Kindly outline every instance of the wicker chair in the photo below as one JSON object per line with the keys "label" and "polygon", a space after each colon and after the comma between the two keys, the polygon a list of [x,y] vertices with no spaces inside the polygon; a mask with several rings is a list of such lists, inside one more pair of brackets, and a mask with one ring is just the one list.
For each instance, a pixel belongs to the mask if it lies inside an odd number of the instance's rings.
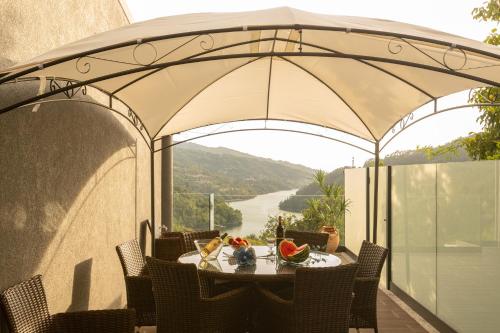
{"label": "wicker chair", "polygon": [[246,328],[245,322],[247,318],[248,301],[250,297],[250,288],[240,288],[212,297],[208,297],[206,288],[201,287],[196,265],[192,264],[183,264],[164,261],[147,257],[147,264],[152,278],[156,302],[157,320],[157,333],[173,332],[177,333],[184,332],[241,332]]}
{"label": "wicker chair", "polygon": [[165,237],[163,238],[155,239],[155,257],[159,259],[170,261],[177,261],[180,256],[184,253],[183,248],[184,248],[183,241],[182,237]]}
{"label": "wicker chair", "polygon": [[366,241],[363,241],[358,258],[359,269],[355,284],[354,290],[355,296],[351,310],[351,314],[350,327],[358,329],[361,328],[371,328],[378,332],[376,304],[377,306],[377,294],[381,271],[388,253],[388,249]]}
{"label": "wicker chair", "polygon": [[184,253],[197,250],[196,249],[196,247],[194,243],[194,240],[201,239],[211,239],[220,236],[220,232],[217,230],[213,230],[209,231],[200,231],[188,232],[182,233],[183,245],[183,249]]}
{"label": "wicker chair", "polygon": [[265,327],[265,332],[310,332],[347,333],[349,329],[349,319],[354,281],[358,268],[357,263],[335,267],[321,268],[309,268],[303,267],[297,268],[295,280],[293,299],[287,300],[263,288],[258,288],[262,297],[264,314],[268,316],[265,321],[273,327]]}
{"label": "wicker chair", "polygon": [[299,246],[308,243],[311,247],[311,248],[323,251],[326,249],[327,243],[329,238],[329,234],[325,233],[315,232],[311,232],[291,230],[285,230],[285,238],[293,238],[295,244]]}
{"label": "wicker chair", "polygon": [[127,308],[135,309],[137,319],[136,326],[153,326],[156,324],[155,305],[152,289],[151,279],[148,275],[146,264],[139,245],[138,241],[135,239],[116,246],[116,250],[121,263],[124,274],[127,297]]}
{"label": "wicker chair", "polygon": [[11,333],[81,333],[99,332],[122,333],[130,333],[134,332],[135,319],[135,310],[105,310],[62,313],[50,316],[41,277],[42,276],[38,275],[30,279],[7,289],[0,294],[0,299],[6,315]]}

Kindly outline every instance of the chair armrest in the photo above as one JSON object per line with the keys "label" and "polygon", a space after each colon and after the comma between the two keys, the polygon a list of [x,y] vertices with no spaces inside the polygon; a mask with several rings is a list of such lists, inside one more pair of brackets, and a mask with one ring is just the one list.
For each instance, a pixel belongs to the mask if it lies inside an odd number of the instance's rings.
{"label": "chair armrest", "polygon": [[152,282],[150,277],[146,276],[126,276],[125,280],[127,292],[127,307],[136,309],[140,312],[155,312],[155,303],[153,293]]}
{"label": "chair armrest", "polygon": [[265,303],[270,303],[272,307],[281,307],[282,310],[283,308],[284,307],[289,307],[293,306],[293,301],[284,299],[270,291],[266,289],[259,286],[257,289],[259,293],[264,299]]}
{"label": "chair armrest", "polygon": [[355,279],[354,290],[353,289],[355,297],[353,301],[352,308],[368,308],[376,306],[376,302],[379,282],[380,278],[379,277],[369,278],[360,277]]}
{"label": "chair armrest", "polygon": [[252,296],[250,287],[242,287],[208,298],[202,298],[201,301],[202,313],[207,317],[203,319],[204,327],[208,329],[209,328],[219,329],[222,324],[224,327],[224,331],[229,330],[237,332],[244,326],[247,316],[247,311],[249,311],[253,308],[254,302]]}
{"label": "chair armrest", "polygon": [[121,333],[133,333],[134,331],[136,318],[134,309],[120,309],[118,310],[101,310],[77,312],[60,313],[52,316],[52,320],[57,333],[80,333],[98,332]]}
{"label": "chair armrest", "polygon": [[355,283],[375,282],[379,283],[380,277],[356,277],[355,279]]}
{"label": "chair armrest", "polygon": [[150,276],[126,276],[125,279],[126,287],[129,288],[148,290],[152,291],[152,281]]}
{"label": "chair armrest", "polygon": [[234,289],[212,297],[202,298],[202,304],[206,304],[206,306],[211,307],[223,306],[226,304],[242,305],[237,302],[243,301],[248,302],[252,300],[250,299],[251,293],[251,287],[239,287],[241,288]]}
{"label": "chair armrest", "polygon": [[257,289],[260,296],[263,311],[264,315],[268,318],[270,327],[273,331],[284,327],[293,327],[295,318],[294,314],[294,304],[293,300],[286,300],[282,298],[274,293],[258,285]]}

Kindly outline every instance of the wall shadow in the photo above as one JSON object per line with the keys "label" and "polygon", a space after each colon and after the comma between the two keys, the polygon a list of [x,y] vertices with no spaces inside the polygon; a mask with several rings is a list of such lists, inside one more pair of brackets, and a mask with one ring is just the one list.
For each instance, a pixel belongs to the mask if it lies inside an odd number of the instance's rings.
{"label": "wall shadow", "polygon": [[146,253],[147,243],[146,245],[147,240],[147,236],[150,231],[150,225],[149,220],[145,220],[141,222],[140,221],[139,230],[139,243],[142,253],[144,254]]}
{"label": "wall shadow", "polygon": [[92,261],[92,257],[76,265],[74,269],[73,284],[72,297],[72,301],[71,305],[67,309],[68,312],[77,311],[84,311],[89,309],[89,308],[91,281]]}
{"label": "wall shadow", "polygon": [[[0,274],[0,290],[41,272],[39,267],[49,267],[58,281],[44,280],[45,286],[57,291],[55,284],[61,281],[68,281],[66,272],[73,270],[73,287],[61,285],[68,290],[58,291],[71,296],[70,312],[89,309],[92,266],[96,264],[87,254],[102,247],[102,254],[115,250],[108,245],[118,238],[135,237],[135,220],[137,180],[135,162],[129,164],[127,160],[137,158],[135,153],[136,139],[110,112],[99,107],[82,103],[65,102],[50,104],[42,104],[38,112],[33,113],[30,106],[0,115],[0,245],[2,274]],[[39,86],[35,83],[18,83],[0,87],[0,108],[36,93]],[[82,230],[104,235],[101,238],[109,244],[92,242],[86,234],[79,234]],[[124,148],[128,150],[120,155],[127,155],[108,167],[111,157]],[[53,245],[56,235],[59,243],[66,242],[61,250],[69,253],[59,253],[59,245]],[[124,177],[130,174],[132,179],[122,179],[122,185],[117,176]],[[129,207],[131,213],[118,211],[123,207]],[[111,298],[108,294],[106,304],[112,299],[114,305],[116,294]],[[67,239],[75,242],[72,247],[67,245]],[[47,253],[51,246],[58,251]],[[127,229],[117,236],[121,227]],[[94,230],[99,223],[102,230]],[[114,262],[115,257],[105,260]],[[110,172],[112,168],[119,171]],[[84,187],[87,191],[82,195]],[[106,163],[106,169],[101,168]],[[109,203],[116,202],[116,206]]]}

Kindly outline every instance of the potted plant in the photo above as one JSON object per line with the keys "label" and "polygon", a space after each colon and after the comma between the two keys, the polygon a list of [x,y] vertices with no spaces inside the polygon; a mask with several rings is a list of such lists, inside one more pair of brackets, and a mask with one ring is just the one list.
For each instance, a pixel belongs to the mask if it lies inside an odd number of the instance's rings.
{"label": "potted plant", "polygon": [[304,229],[330,233],[326,251],[329,253],[334,253],[340,242],[340,226],[344,224],[345,214],[348,210],[351,201],[345,199],[343,189],[340,185],[326,183],[326,172],[319,170],[314,174],[314,180],[319,187],[322,194],[320,197],[311,199],[307,201],[307,207],[303,211],[303,224]]}

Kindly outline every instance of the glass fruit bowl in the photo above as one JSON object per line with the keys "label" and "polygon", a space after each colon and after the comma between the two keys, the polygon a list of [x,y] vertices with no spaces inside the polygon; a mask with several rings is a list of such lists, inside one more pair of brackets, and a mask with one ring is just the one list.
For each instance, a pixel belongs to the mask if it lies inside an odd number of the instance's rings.
{"label": "glass fruit bowl", "polygon": [[219,255],[224,244],[222,241],[208,256],[204,257],[202,256],[201,252],[204,247],[212,240],[210,239],[201,239],[199,240],[194,240],[194,243],[198,252],[202,258],[202,259],[207,260],[213,260],[217,259],[218,255]]}

